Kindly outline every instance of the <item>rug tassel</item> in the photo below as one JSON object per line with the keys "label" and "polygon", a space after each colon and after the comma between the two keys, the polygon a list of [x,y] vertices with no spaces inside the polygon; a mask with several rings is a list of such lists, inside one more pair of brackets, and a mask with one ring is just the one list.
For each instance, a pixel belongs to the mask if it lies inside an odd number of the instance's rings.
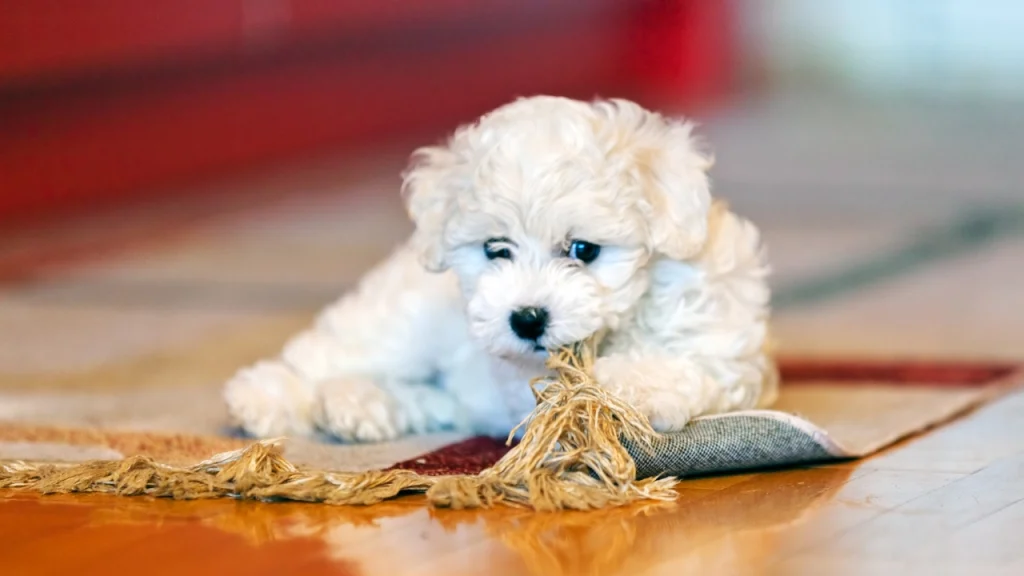
{"label": "rug tassel", "polygon": [[190,499],[231,497],[245,499],[319,502],[336,505],[369,505],[409,493],[424,493],[432,506],[454,508],[484,508],[500,503],[527,507],[537,510],[590,509],[627,504],[639,500],[675,500],[675,478],[636,480],[636,464],[621,442],[622,437],[644,447],[657,435],[642,415],[598,386],[590,376],[593,360],[592,345],[584,344],[553,354],[548,363],[557,376],[531,382],[538,406],[524,422],[524,438],[493,466],[477,475],[426,476],[402,469],[349,473],[299,469],[281,455],[281,439],[261,440],[241,450],[219,454],[190,468],[171,467],[142,456],[63,467],[15,462],[0,466],[0,488],[30,489],[44,494],[90,492]]}

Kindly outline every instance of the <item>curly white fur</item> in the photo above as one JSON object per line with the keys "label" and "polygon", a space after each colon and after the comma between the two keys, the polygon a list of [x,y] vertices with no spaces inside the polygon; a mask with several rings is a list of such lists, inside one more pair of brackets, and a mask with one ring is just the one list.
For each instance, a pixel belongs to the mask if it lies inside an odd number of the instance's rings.
{"label": "curly white fur", "polygon": [[[404,179],[403,194],[416,230],[411,239],[363,279],[359,287],[323,311],[313,327],[290,340],[280,357],[242,370],[226,384],[225,395],[231,416],[247,432],[256,436],[307,435],[319,430],[349,441],[379,441],[411,433],[450,429],[503,435],[533,408],[528,381],[543,372],[544,351],[601,333],[603,337],[595,370],[599,383],[639,408],[659,431],[676,431],[696,416],[764,405],[774,400],[777,374],[766,349],[769,294],[765,258],[756,227],[711,199],[707,174],[711,162],[695,143],[690,122],[671,120],[624,100],[584,102],[552,97],[519,99],[456,131],[445,145],[418,150]],[[523,340],[510,329],[510,313],[526,306],[545,308],[551,321],[537,341]],[[588,264],[567,257],[566,247],[575,239],[600,245],[599,257]],[[500,237],[509,258],[488,259],[483,245]]]}

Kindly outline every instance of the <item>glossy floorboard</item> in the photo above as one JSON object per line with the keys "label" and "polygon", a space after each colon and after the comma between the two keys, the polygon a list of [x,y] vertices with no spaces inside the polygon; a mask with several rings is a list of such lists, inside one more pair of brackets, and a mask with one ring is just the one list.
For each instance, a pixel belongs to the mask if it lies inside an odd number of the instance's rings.
{"label": "glossy floorboard", "polygon": [[0,557],[6,574],[342,574],[370,576],[488,574],[494,575],[803,574],[1024,574],[1024,549],[1020,535],[1024,519],[1024,394],[1015,394],[986,407],[956,423],[911,440],[867,460],[840,465],[688,480],[681,485],[678,503],[572,514],[536,514],[510,509],[483,511],[430,511],[416,497],[368,508],[224,501],[183,502],[102,496],[40,496],[0,491]]}

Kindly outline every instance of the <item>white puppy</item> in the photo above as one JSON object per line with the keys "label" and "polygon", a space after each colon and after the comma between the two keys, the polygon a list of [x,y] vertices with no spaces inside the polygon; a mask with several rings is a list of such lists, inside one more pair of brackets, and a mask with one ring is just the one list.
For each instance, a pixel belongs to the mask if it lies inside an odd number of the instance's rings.
{"label": "white puppy", "polygon": [[232,419],[252,436],[307,435],[319,430],[347,441],[380,441],[406,434],[449,429],[503,436],[534,407],[528,380],[544,373],[545,351],[599,334],[603,336],[594,374],[601,385],[643,412],[658,431],[677,431],[694,417],[769,404],[775,397],[777,375],[765,348],[769,298],[766,263],[756,227],[711,199],[707,174],[711,162],[697,147],[688,122],[670,120],[626,100],[584,102],[552,97],[518,99],[457,130],[446,145],[419,149],[404,177],[403,194],[416,229],[411,239],[363,279],[359,287],[326,309],[311,328],[290,340],[279,357],[242,370],[226,386],[225,395]]}

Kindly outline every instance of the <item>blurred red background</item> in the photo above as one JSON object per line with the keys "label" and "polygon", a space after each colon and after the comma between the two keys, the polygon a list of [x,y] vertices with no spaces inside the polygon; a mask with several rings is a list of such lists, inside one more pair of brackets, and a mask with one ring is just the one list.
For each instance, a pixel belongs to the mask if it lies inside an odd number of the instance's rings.
{"label": "blurred red background", "polygon": [[116,203],[152,198],[184,184],[401,138],[437,139],[457,124],[518,95],[548,93],[587,98],[597,95],[630,97],[651,106],[714,101],[729,91],[735,65],[736,29],[731,2],[698,0],[397,0],[370,2],[358,0],[34,0],[30,2],[3,2],[0,23],[0,224],[50,217]]}

